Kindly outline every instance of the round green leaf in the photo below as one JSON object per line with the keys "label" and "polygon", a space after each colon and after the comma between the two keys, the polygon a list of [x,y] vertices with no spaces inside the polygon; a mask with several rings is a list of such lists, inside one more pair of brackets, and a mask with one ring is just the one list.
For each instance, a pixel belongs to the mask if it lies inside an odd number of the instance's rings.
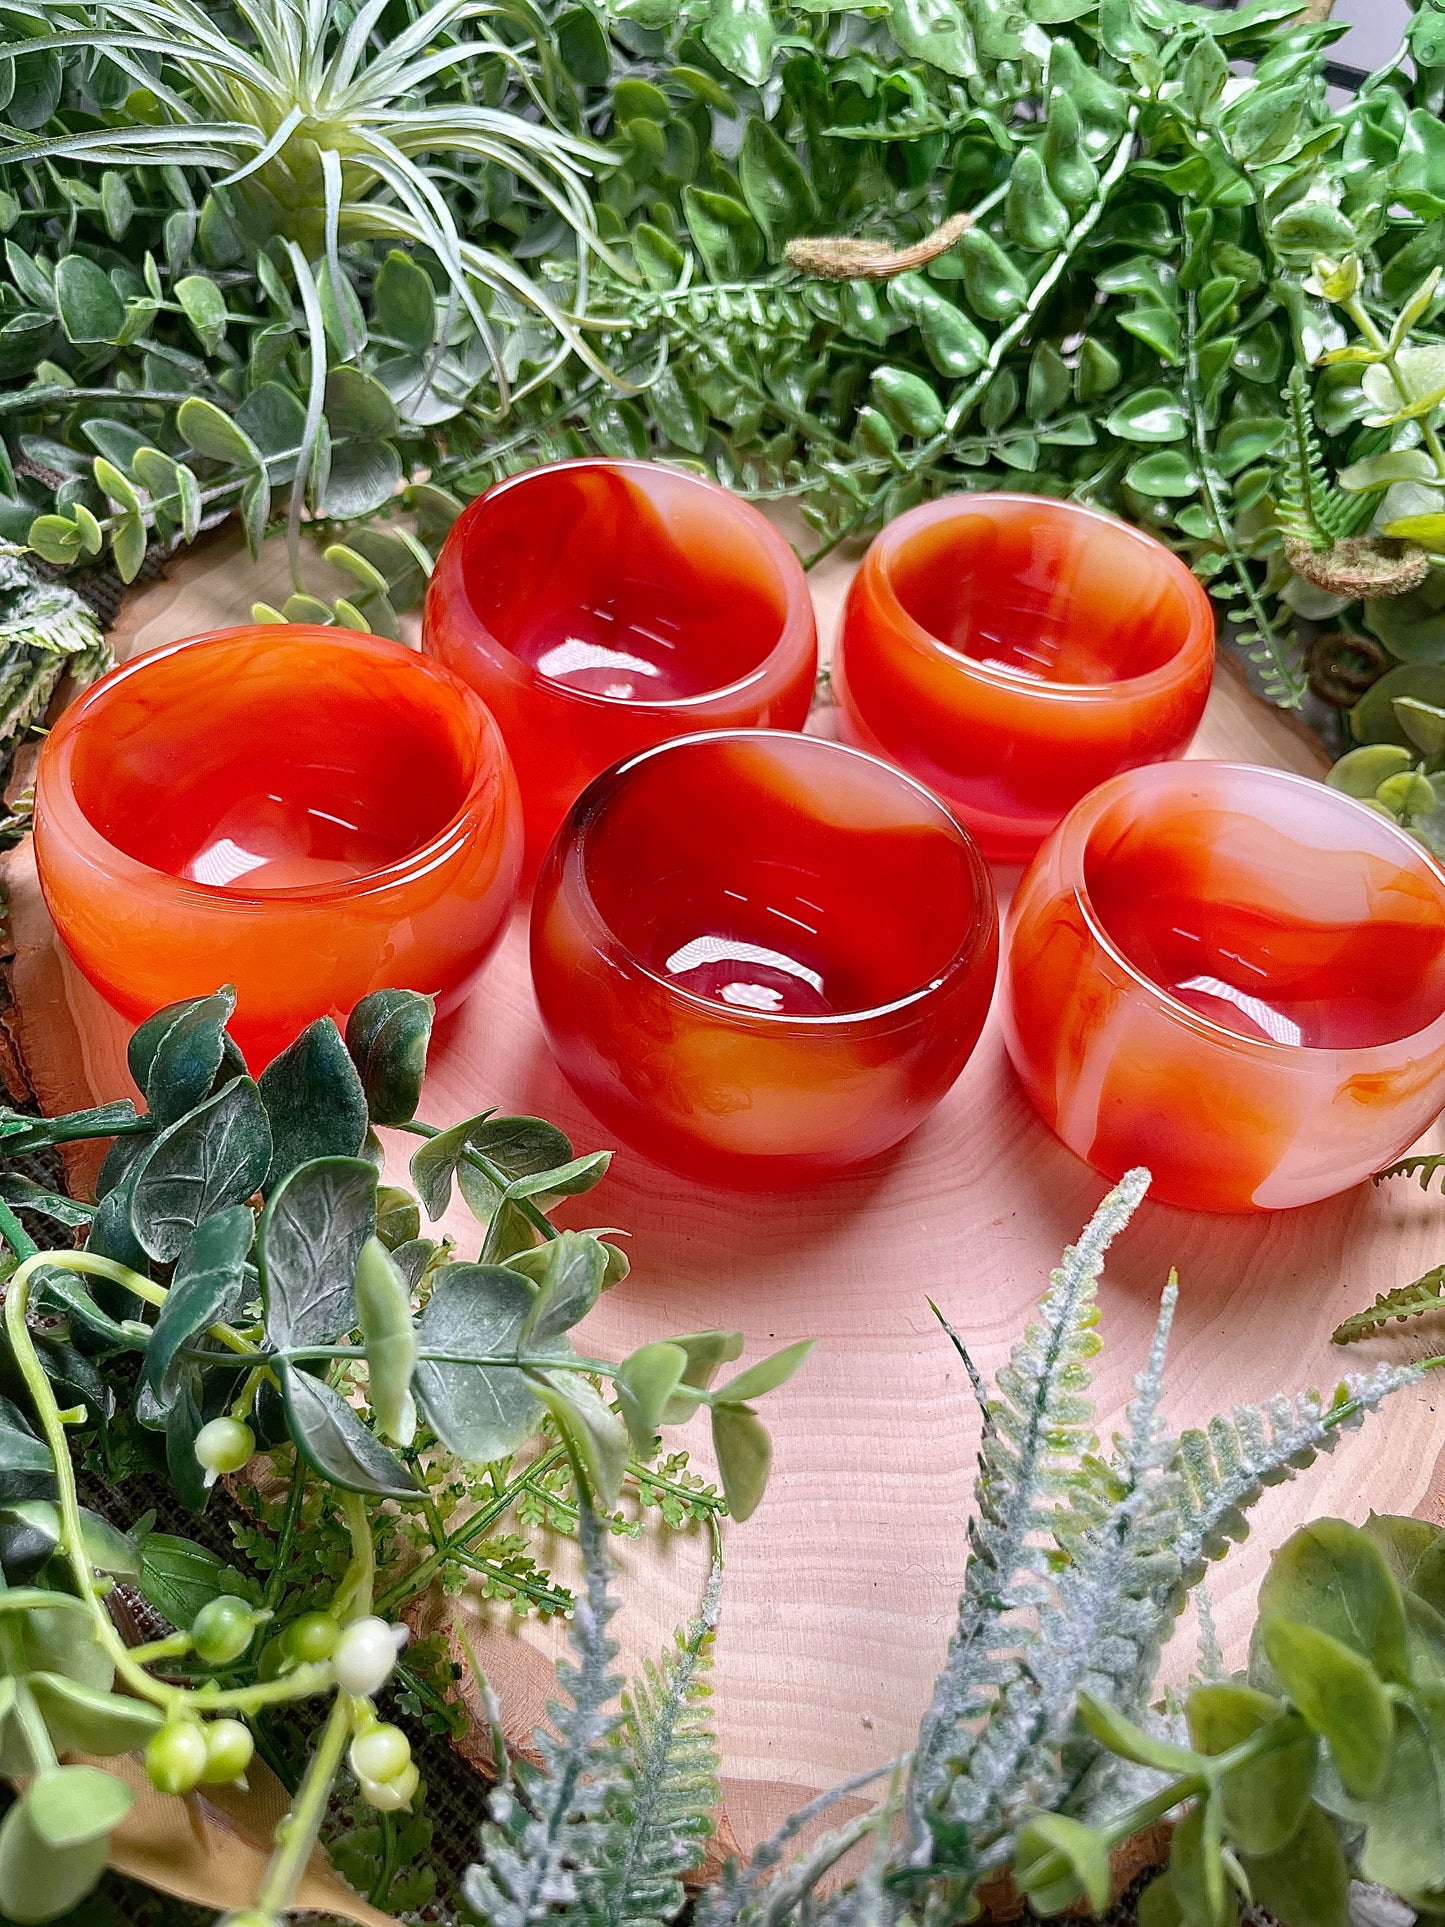
{"label": "round green leaf", "polygon": [[1368,1661],[1384,1680],[1403,1682],[1408,1678],[1404,1610],[1400,1590],[1382,1553],[1366,1534],[1344,1521],[1324,1517],[1297,1529],[1274,1554],[1259,1593],[1260,1623],[1279,1617],[1300,1622],[1339,1641]]}
{"label": "round green leaf", "polygon": [[818,207],[811,182],[793,152],[764,119],[753,115],[747,122],[737,163],[738,178],[746,204],[764,235],[771,259],[779,259],[785,242],[817,218]]}
{"label": "round green leaf", "polygon": [[105,1837],[63,1849],[52,1848],[34,1826],[25,1799],[16,1800],[0,1823],[0,1912],[20,1927],[54,1920],[70,1910],[89,1894],[106,1868],[109,1844]]}
{"label": "round green leaf", "polygon": [[54,296],[63,329],[70,341],[79,344],[111,342],[117,338],[125,322],[124,303],[104,271],[85,256],[68,253],[56,265]]}
{"label": "round green leaf", "polygon": [[702,30],[702,39],[709,52],[727,69],[751,85],[759,86],[769,75],[776,38],[776,30],[768,0],[712,0]]}
{"label": "round green leaf", "polygon": [[80,1764],[55,1767],[37,1776],[26,1796],[29,1822],[49,1847],[60,1849],[76,1847],[106,1838],[128,1813],[135,1799],[130,1788],[102,1769]]}
{"label": "round green leaf", "polygon": [[765,1427],[752,1413],[739,1406],[724,1405],[713,1408],[712,1417],[712,1437],[725,1496],[731,1516],[741,1522],[750,1517],[762,1499],[771,1465],[771,1443]]}
{"label": "round green leaf", "polygon": [[1283,1618],[1261,1621],[1262,1650],[1287,1694],[1313,1730],[1326,1740],[1345,1789],[1357,1798],[1367,1798],[1378,1789],[1388,1766],[1393,1724],[1390,1703],[1376,1669],[1352,1647],[1315,1626]]}
{"label": "round green leaf", "polygon": [[1151,387],[1130,395],[1116,405],[1104,421],[1110,433],[1123,440],[1144,443],[1169,443],[1182,439],[1186,432],[1186,423],[1181,404],[1172,392],[1162,387]]}
{"label": "round green leaf", "polygon": [[[1313,1739],[1306,1737],[1260,1760],[1238,1768],[1225,1779],[1221,1793],[1226,1829],[1242,1851],[1271,1854],[1286,1843],[1298,1828],[1309,1805],[1317,1752]],[[1285,1707],[1275,1698],[1235,1681],[1199,1685],[1191,1692],[1186,1709],[1191,1740],[1201,1753],[1213,1756],[1230,1751],[1285,1714]]]}
{"label": "round green leaf", "polygon": [[[434,1014],[434,1000],[418,992],[402,989],[386,989],[369,994],[354,1008],[346,1025],[345,1043],[359,1074],[372,1122],[392,1127],[410,1122],[419,1102]],[[570,1156],[570,1142],[563,1156]]]}
{"label": "round green leaf", "polygon": [[729,195],[691,186],[683,190],[683,208],[687,226],[712,280],[728,281],[746,278],[761,268],[764,250],[763,237],[747,208]]}
{"label": "round green leaf", "polygon": [[1412,768],[1415,760],[1411,751],[1399,745],[1381,743],[1365,745],[1349,752],[1332,767],[1326,779],[1329,785],[1361,800],[1373,799],[1382,782]]}
{"label": "round green leaf", "polygon": [[1191,458],[1179,450],[1169,449],[1141,457],[1131,464],[1125,474],[1127,485],[1143,495],[1164,498],[1181,498],[1191,496],[1200,488],[1201,478]]}

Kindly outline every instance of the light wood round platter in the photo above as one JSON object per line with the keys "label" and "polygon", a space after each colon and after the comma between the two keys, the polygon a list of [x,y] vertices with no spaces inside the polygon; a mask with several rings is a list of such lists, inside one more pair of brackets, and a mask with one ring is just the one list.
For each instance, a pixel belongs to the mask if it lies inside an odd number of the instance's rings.
{"label": "light wood round platter", "polygon": [[[571,1222],[607,1221],[632,1231],[633,1276],[592,1314],[588,1334],[615,1356],[668,1331],[734,1324],[747,1332],[750,1358],[807,1335],[819,1341],[808,1366],[764,1407],[776,1443],[773,1480],[758,1516],[726,1533],[727,1569],[715,1691],[729,1822],[740,1842],[753,1842],[812,1791],[882,1762],[909,1746],[945,1649],[964,1566],[978,1421],[965,1375],[926,1304],[933,1297],[991,1377],[1018,1336],[1064,1246],[1075,1237],[1107,1187],[1048,1134],[1015,1086],[993,1021],[952,1094],[911,1140],[879,1168],[791,1195],[758,1199],[698,1189],[620,1150],[602,1190],[580,1203]],[[1445,1259],[1445,1201],[1400,1184],[1289,1213],[1230,1220],[1146,1204],[1112,1254],[1101,1296],[1106,1346],[1096,1384],[1103,1435],[1120,1422],[1171,1265],[1182,1279],[1166,1406],[1176,1426],[1200,1423],[1230,1405],[1333,1380],[1369,1360],[1331,1347],[1329,1333],[1345,1314]],[[1428,1504],[1440,1438],[1430,1386],[1405,1396],[1294,1484],[1269,1493],[1256,1512],[1253,1537],[1210,1576],[1211,1603],[1228,1654],[1240,1657],[1268,1550],[1305,1516],[1415,1510]],[[123,1026],[57,949],[26,844],[9,859],[14,1004],[2,1018],[46,1112],[129,1094]],[[520,914],[467,1007],[438,1031],[420,1114],[442,1127],[491,1105],[553,1118],[586,1150],[606,1141],[552,1064],[535,1016]],[[246,619],[253,599],[287,594],[284,550],[252,563],[226,538],[177,563],[166,580],[132,596],[112,637],[118,655]],[[697,1534],[617,1543],[623,1663],[657,1652],[697,1605],[708,1553]],[[1319,775],[1325,760],[1313,738],[1251,697],[1233,668],[1221,666],[1194,755],[1266,762]],[[495,1606],[483,1616],[482,1655],[516,1735],[541,1715],[563,1629],[511,1621]],[[813,579],[825,649],[854,563],[835,556]],[[1166,1659],[1166,1678],[1188,1672],[1194,1642],[1187,1622]],[[466,1257],[477,1244],[475,1226],[460,1212],[447,1222]]]}

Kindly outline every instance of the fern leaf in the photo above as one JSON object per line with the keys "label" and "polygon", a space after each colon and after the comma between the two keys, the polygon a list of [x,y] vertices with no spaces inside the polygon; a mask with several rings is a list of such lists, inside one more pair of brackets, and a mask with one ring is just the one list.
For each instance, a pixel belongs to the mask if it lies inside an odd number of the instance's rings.
{"label": "fern leaf", "polygon": [[888,1762],[828,1789],[794,1811],[774,1833],[756,1847],[744,1865],[730,1858],[717,1881],[701,1895],[694,1919],[695,1927],[756,1927],[760,1895],[770,1891],[775,1904],[784,1891],[772,1878],[788,1879],[787,1904],[790,1909],[872,1828],[892,1812],[892,1803],[829,1831],[808,1851],[805,1883],[800,1887],[797,1880],[804,1857],[790,1863],[783,1874],[779,1874],[788,1847],[821,1815],[897,1768],[898,1762]]}
{"label": "fern leaf", "polygon": [[650,1662],[622,1699],[623,1721],[618,1733],[624,1760],[624,1781],[608,1807],[608,1855],[597,1867],[582,1917],[600,1927],[642,1927],[671,1920],[681,1909],[685,1897],[680,1877],[697,1866],[703,1844],[714,1830],[714,1813],[720,1799],[718,1747],[709,1716],[710,1672],[720,1596],[721,1567],[715,1565],[700,1614],[658,1666]]}
{"label": "fern leaf", "polygon": [[927,1812],[976,1739],[976,1724],[1020,1672],[1020,1628],[1013,1615],[1048,1602],[1047,1576],[1060,1506],[1067,1507],[1077,1492],[1079,1467],[1095,1448],[1088,1362],[1098,1352],[1096,1290],[1108,1245],[1128,1221],[1147,1187],[1149,1173],[1136,1169],[1111,1191],[1053,1276],[1039,1309],[1041,1322],[1031,1324],[998,1379],[997,1396],[987,1403],[975,1489],[976,1513],[969,1527],[970,1556],[956,1630],[922,1726],[904,1803],[917,1865],[925,1863],[932,1847]]}
{"label": "fern leaf", "polygon": [[1279,527],[1321,553],[1354,533],[1370,519],[1375,505],[1370,499],[1351,498],[1332,486],[1319,444],[1304,368],[1296,363],[1284,393],[1288,428],[1277,515]]}
{"label": "fern leaf", "polygon": [[1049,1604],[1040,1611],[1037,1635],[1027,1645],[1027,1664],[1005,1688],[948,1793],[946,1817],[973,1840],[981,1870],[993,1864],[992,1846],[1006,1853],[1015,1824],[1031,1809],[1056,1807],[1081,1782],[1099,1755],[1094,1743],[1073,1738],[1078,1693],[1085,1689],[1137,1715],[1147,1698],[1171,1614],[1160,1610],[1179,1582],[1179,1562],[1174,1550],[1181,1482],[1175,1466],[1176,1443],[1159,1415],[1167,1347],[1178,1297],[1178,1281],[1172,1274],[1162,1300],[1147,1368],[1136,1378],[1126,1435],[1117,1441],[1109,1464],[1095,1459],[1081,1467],[1073,1507],[1058,1518],[1053,1535],[1061,1554]]}
{"label": "fern leaf", "polygon": [[580,1898],[578,1874],[604,1855],[617,1826],[605,1817],[605,1808],[620,1790],[624,1778],[615,1734],[621,1715],[611,1708],[622,1684],[610,1666],[618,1648],[605,1629],[615,1609],[608,1587],[610,1568],[601,1523],[585,1503],[579,1512],[579,1539],[585,1567],[585,1586],[577,1598],[572,1633],[576,1664],[558,1664],[557,1678],[569,1701],[549,1704],[550,1727],[538,1727],[533,1739],[541,1765],[518,1762],[511,1782],[492,1791],[482,1832],[483,1861],[466,1869],[462,1887],[468,1906],[489,1927],[539,1927],[555,1918],[556,1908],[574,1906]]}
{"label": "fern leaf", "polygon": [[1178,1461],[1182,1479],[1178,1549],[1182,1577],[1172,1602],[1177,1610],[1210,1561],[1224,1556],[1231,1544],[1248,1536],[1247,1513],[1267,1487],[1285,1482],[1335,1446],[1342,1431],[1354,1428],[1390,1394],[1416,1384],[1423,1374],[1419,1366],[1383,1366],[1368,1375],[1350,1375],[1327,1398],[1312,1390],[1291,1398],[1279,1395],[1264,1406],[1245,1406],[1213,1420],[1205,1431],[1187,1431],[1180,1440]]}
{"label": "fern leaf", "polygon": [[[1387,1180],[1403,1176],[1416,1176],[1423,1191],[1428,1191],[1431,1181],[1445,1173],[1445,1153],[1408,1156],[1392,1164],[1375,1174],[1374,1181],[1377,1185]],[[1445,1178],[1442,1178],[1442,1190],[1445,1190]]]}
{"label": "fern leaf", "polygon": [[1372,1305],[1346,1319],[1333,1333],[1334,1343],[1348,1344],[1377,1333],[1392,1321],[1403,1323],[1410,1319],[1445,1308],[1445,1264],[1433,1269],[1414,1282],[1378,1296]]}

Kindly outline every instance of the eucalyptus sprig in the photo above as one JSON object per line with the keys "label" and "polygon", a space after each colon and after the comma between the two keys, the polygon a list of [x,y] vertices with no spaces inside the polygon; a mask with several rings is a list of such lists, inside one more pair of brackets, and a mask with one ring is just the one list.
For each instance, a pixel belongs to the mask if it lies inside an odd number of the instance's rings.
{"label": "eucalyptus sprig", "polygon": [[[419,1786],[405,1733],[378,1718],[371,1701],[395,1675],[404,1632],[390,1617],[451,1570],[468,1570],[489,1528],[531,1488],[549,1511],[568,1506],[547,1465],[564,1457],[576,1488],[572,1516],[586,1537],[631,1481],[656,1503],[667,1486],[689,1507],[701,1497],[673,1465],[654,1468],[660,1430],[708,1409],[729,1509],[744,1518],[762,1497],[771,1451],[753,1402],[786,1381],[810,1348],[800,1343],[713,1384],[742,1348],[741,1334],[714,1330],[651,1343],[615,1363],[575,1348],[568,1335],[628,1265],[610,1236],[556,1229],[548,1212],[601,1180],[609,1154],[581,1156],[544,1120],[484,1114],[443,1132],[415,1120],[431,1022],[431,1001],[407,991],[378,991],[353,1011],[345,1036],[319,1019],[253,1081],[225,1030],[235,995],[229,989],[157,1012],[132,1038],[128,1062],[148,1108],[122,1102],[51,1120],[0,1112],[0,1149],[9,1160],[93,1137],[113,1138],[91,1208],[9,1171],[0,1183],[0,1231],[14,1258],[6,1284],[4,1365],[14,1399],[0,1404],[0,1752],[5,1772],[35,1779],[0,1825],[0,1910],[19,1922],[52,1919],[91,1888],[131,1795],[96,1769],[59,1765],[68,1747],[113,1754],[144,1745],[152,1782],[171,1794],[244,1773],[255,1723],[297,1699],[335,1693],[256,1904],[267,1919],[290,1907],[344,1756],[363,1798],[383,1813],[408,1808]],[[279,1452],[291,1486],[265,1591],[203,1557],[184,1583],[148,1562],[149,1548],[82,1509],[70,1438],[107,1421],[121,1384],[140,1426],[164,1435],[168,1473],[181,1500],[199,1510],[217,1477],[242,1474],[259,1448]],[[311,1493],[344,1527],[350,1559],[324,1605],[311,1592],[299,1613],[286,1565]],[[146,1647],[127,1649],[103,1601],[118,1575],[160,1598],[185,1623]],[[421,1234],[421,1215],[446,1211],[455,1183],[481,1223],[481,1253],[470,1263]],[[420,1196],[379,1184],[378,1124],[421,1136],[410,1170]],[[448,1521],[438,1501],[460,1466],[488,1472],[492,1503]],[[86,1226],[85,1246],[40,1249],[16,1214]],[[410,1542],[386,1521],[414,1514],[420,1531]],[[403,1562],[377,1570],[380,1538]],[[258,1655],[254,1637],[275,1618],[278,1628]]]}

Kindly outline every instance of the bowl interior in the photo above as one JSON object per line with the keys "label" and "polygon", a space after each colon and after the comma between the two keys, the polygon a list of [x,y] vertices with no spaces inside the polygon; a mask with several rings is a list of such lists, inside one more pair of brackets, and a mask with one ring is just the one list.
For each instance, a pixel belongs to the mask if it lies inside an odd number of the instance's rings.
{"label": "bowl interior", "polygon": [[666,702],[697,697],[739,682],[760,668],[779,642],[787,617],[787,586],[761,518],[717,488],[660,467],[582,466],[538,470],[496,492],[466,524],[463,567],[468,599],[493,637],[525,666],[553,683],[592,695],[632,701]]}
{"label": "bowl interior", "polygon": [[940,977],[992,909],[986,872],[955,824],[931,799],[873,760],[807,737],[716,736],[674,744],[639,761],[615,781],[583,829],[583,862],[592,900],[614,937],[655,975],[684,990],[737,1011],[770,1016],[825,1017],[865,1011],[900,1000]]}
{"label": "bowl interior", "polygon": [[[1392,1043],[1420,1032],[1445,1013],[1445,878],[1357,805],[1314,783],[1270,780],[1266,773],[1224,769],[1189,793],[1185,777],[1166,795],[1124,793],[1105,809],[1089,836],[1084,859],[1085,888],[1096,917],[1118,950],[1149,980],[1220,1027],[1247,1038],[1306,1048],[1357,1049]],[[1223,797],[1221,780],[1238,779],[1235,798]]]}
{"label": "bowl interior", "polygon": [[384,869],[428,844],[458,812],[470,789],[475,763],[475,735],[456,693],[415,661],[323,640],[273,641],[264,630],[254,637],[197,644],[145,661],[97,692],[72,740],[71,787],[82,814],[112,845],[155,870],[209,885],[253,892],[323,886]]}
{"label": "bowl interior", "polygon": [[1121,524],[1043,500],[1024,503],[985,497],[962,500],[903,534],[886,551],[884,568],[904,612],[946,648],[986,666],[1036,681],[1072,685],[1103,685],[1140,677],[1163,667],[1180,651],[1199,617],[1184,569],[1158,544]]}

